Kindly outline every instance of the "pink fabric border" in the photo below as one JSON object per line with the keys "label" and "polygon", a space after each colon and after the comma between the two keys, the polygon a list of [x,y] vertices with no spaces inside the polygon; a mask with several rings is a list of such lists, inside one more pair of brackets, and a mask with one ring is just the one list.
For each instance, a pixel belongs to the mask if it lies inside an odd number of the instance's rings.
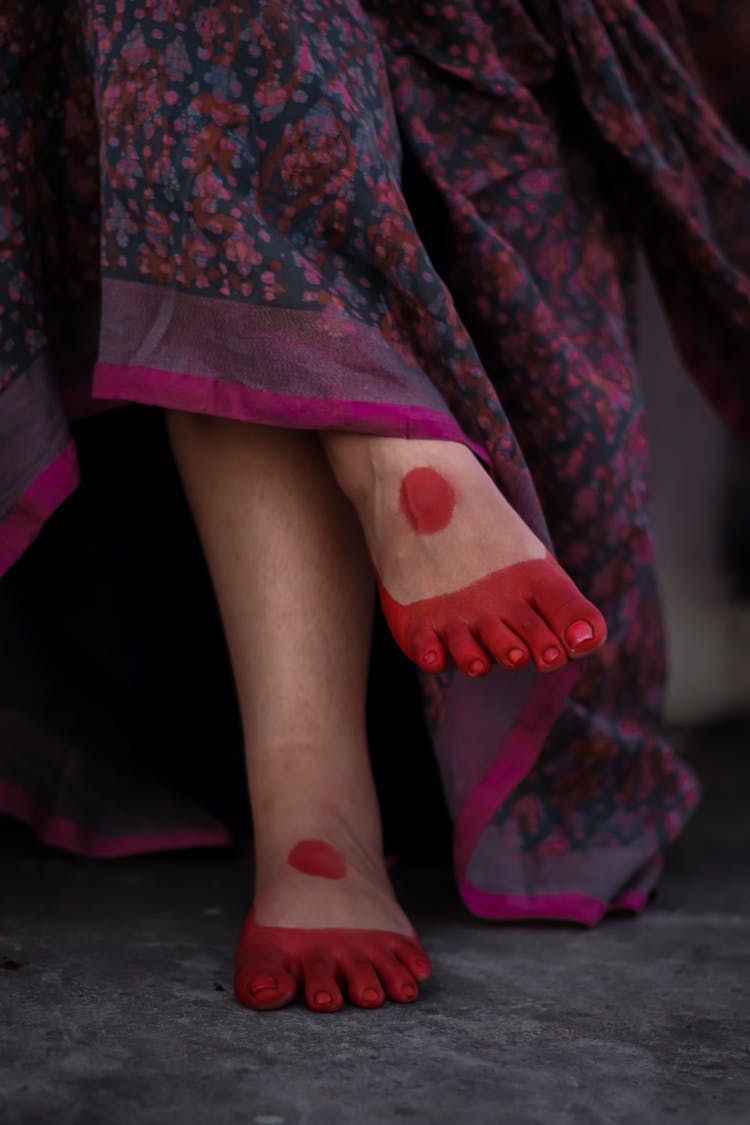
{"label": "pink fabric border", "polygon": [[0,810],[20,820],[32,829],[42,842],[76,853],[96,858],[120,858],[141,853],[201,847],[232,846],[232,839],[226,827],[219,826],[215,829],[188,828],[158,833],[148,833],[119,837],[93,832],[65,817],[51,815],[27,792],[19,787],[0,780]]}
{"label": "pink fabric border", "polygon": [[37,537],[46,521],[52,513],[79,485],[79,476],[74,444],[72,440],[47,468],[40,473],[0,524],[0,575],[10,568]]}
{"label": "pink fabric border", "polygon": [[233,382],[140,366],[119,365],[100,361],[95,366],[93,393],[98,398],[123,400],[289,428],[322,429],[341,429],[415,438],[431,438],[458,442],[468,446],[486,465],[491,462],[482,446],[468,438],[450,415],[424,407],[278,394]]}
{"label": "pink fabric border", "polygon": [[468,908],[476,915],[494,920],[554,920],[569,921],[589,926],[595,926],[608,911],[619,910],[640,913],[647,903],[648,895],[644,892],[636,891],[628,892],[616,898],[610,903],[578,893],[565,893],[529,896],[496,894],[480,891],[463,879],[460,884],[460,892]]}
{"label": "pink fabric border", "polygon": [[565,698],[580,674],[580,669],[571,662],[554,674],[539,675],[522,712],[489,772],[469,793],[456,819],[456,844],[454,856],[459,880],[463,883],[471,856],[481,836],[497,809],[530,771],[537,758],[551,725],[559,713]]}
{"label": "pink fabric border", "polygon": [[568,693],[580,674],[580,669],[571,662],[557,674],[554,691],[548,677],[539,677],[520,717],[488,775],[469,794],[457,818],[455,860],[460,893],[466,905],[475,915],[492,920],[556,919],[594,926],[607,912],[618,910],[640,913],[647,904],[649,892],[635,889],[623,892],[607,902],[575,892],[526,896],[483,891],[471,884],[466,873],[474,849],[496,810],[510,795],[534,765],[550,727]]}

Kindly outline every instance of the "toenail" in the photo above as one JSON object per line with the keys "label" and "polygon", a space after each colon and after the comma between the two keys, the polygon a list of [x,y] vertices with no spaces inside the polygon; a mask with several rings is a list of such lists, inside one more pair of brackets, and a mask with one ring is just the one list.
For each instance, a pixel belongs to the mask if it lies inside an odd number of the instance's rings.
{"label": "toenail", "polygon": [[411,999],[417,996],[417,989],[414,985],[410,984],[405,984],[402,988],[402,996],[406,999]]}
{"label": "toenail", "polygon": [[253,979],[250,985],[250,992],[255,993],[268,989],[276,989],[278,986],[277,981],[269,976],[260,976]]}
{"label": "toenail", "polygon": [[590,624],[586,621],[579,620],[572,623],[565,631],[565,638],[570,647],[574,648],[586,641],[593,639],[594,633]]}
{"label": "toenail", "polygon": [[439,655],[433,650],[424,653],[422,660],[423,664],[429,666],[433,666],[438,663],[439,659]]}
{"label": "toenail", "polygon": [[381,999],[381,995],[379,991],[374,988],[366,988],[363,993],[363,998],[369,1002],[376,1002]]}
{"label": "toenail", "polygon": [[334,1002],[331,994],[325,991],[320,991],[315,994],[314,999],[315,1003],[322,1005],[329,1005]]}
{"label": "toenail", "polygon": [[560,656],[560,650],[554,646],[549,646],[543,650],[543,657],[546,663],[552,663]]}
{"label": "toenail", "polygon": [[428,971],[430,966],[429,966],[428,962],[420,958],[415,960],[414,963],[415,968],[419,971]]}
{"label": "toenail", "polygon": [[524,651],[518,648],[512,648],[507,654],[507,658],[510,663],[516,665],[524,659],[525,655]]}
{"label": "toenail", "polygon": [[470,675],[475,676],[481,675],[485,671],[486,667],[485,662],[478,658],[470,663],[468,670]]}

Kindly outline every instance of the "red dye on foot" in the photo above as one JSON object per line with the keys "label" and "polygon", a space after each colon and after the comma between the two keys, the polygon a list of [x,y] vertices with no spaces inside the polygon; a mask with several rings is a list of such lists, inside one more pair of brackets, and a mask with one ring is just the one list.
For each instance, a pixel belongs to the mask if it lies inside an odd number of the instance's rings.
{"label": "red dye on foot", "polygon": [[437,673],[452,664],[471,677],[488,672],[493,659],[509,669],[522,667],[532,658],[539,671],[551,671],[562,666],[569,657],[579,657],[598,647],[606,637],[606,623],[600,612],[584,596],[548,552],[544,558],[522,561],[494,572],[454,592],[404,605],[395,601],[379,581],[381,604],[390,629],[403,652],[424,670]]}
{"label": "red dye on foot", "polygon": [[339,880],[347,875],[347,866],[343,855],[333,846],[323,840],[301,840],[290,851],[287,861],[289,865],[304,874]]}
{"label": "red dye on foot", "polygon": [[414,530],[421,534],[429,534],[443,530],[450,522],[455,506],[456,498],[453,486],[439,473],[430,467],[420,467],[410,470],[403,478],[400,491],[400,508]]}
{"label": "red dye on foot", "polygon": [[304,988],[305,1001],[312,1010],[333,1013],[343,1007],[344,999],[339,985],[345,983],[349,1002],[361,1008],[381,1007],[386,998],[399,1003],[410,1003],[418,997],[418,982],[426,981],[431,974],[430,964],[414,931],[408,936],[389,931],[333,928],[310,929],[265,926],[256,923],[252,908],[242,928],[236,959],[235,992],[239,1001],[248,1007],[267,1010],[279,1008],[293,1001],[299,987]]}

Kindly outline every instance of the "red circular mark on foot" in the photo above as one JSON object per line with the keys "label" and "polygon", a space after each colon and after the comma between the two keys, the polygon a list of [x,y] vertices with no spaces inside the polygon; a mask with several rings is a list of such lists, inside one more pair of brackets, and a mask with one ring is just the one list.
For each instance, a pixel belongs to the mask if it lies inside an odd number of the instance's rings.
{"label": "red circular mark on foot", "polygon": [[455,492],[449,481],[430,466],[411,469],[403,478],[400,491],[400,507],[402,512],[417,533],[428,534],[443,530],[450,523],[456,503]]}
{"label": "red circular mark on foot", "polygon": [[339,879],[345,877],[347,873],[347,866],[343,855],[333,846],[323,840],[301,840],[290,851],[287,861],[289,865],[304,874],[334,879]]}

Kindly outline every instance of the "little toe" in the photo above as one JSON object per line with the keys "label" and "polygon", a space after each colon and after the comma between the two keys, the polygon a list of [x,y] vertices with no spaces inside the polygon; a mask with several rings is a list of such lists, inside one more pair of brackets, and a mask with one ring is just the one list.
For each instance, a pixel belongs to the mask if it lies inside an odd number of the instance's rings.
{"label": "little toe", "polygon": [[421,626],[415,635],[412,644],[412,655],[415,662],[424,672],[439,672],[445,669],[447,662],[447,655],[444,645],[432,628]]}
{"label": "little toe", "polygon": [[462,622],[447,626],[443,633],[444,640],[457,667],[467,676],[474,677],[485,675],[490,669],[491,662],[485,651],[473,636],[467,625]]}
{"label": "little toe", "polygon": [[343,1004],[343,997],[335,978],[336,966],[334,959],[322,954],[313,954],[305,959],[303,965],[305,995],[308,1006],[313,1010],[323,1012],[333,1012],[339,1010]]}
{"label": "little toe", "polygon": [[413,973],[393,953],[383,950],[373,957],[373,963],[379,974],[384,986],[386,994],[390,1000],[401,1003],[408,1003],[417,999],[419,992]]}
{"label": "little toe", "polygon": [[492,654],[497,662],[509,669],[516,669],[524,666],[529,662],[530,654],[526,645],[503,621],[496,617],[488,617],[480,622],[479,631],[483,643]]}
{"label": "little toe", "polygon": [[429,958],[419,945],[411,942],[407,938],[397,943],[393,952],[412,974],[417,982],[424,982],[432,975],[432,969]]}
{"label": "little toe", "polygon": [[255,955],[252,950],[248,950],[247,954],[243,953],[240,957],[234,980],[235,995],[243,1005],[258,1010],[268,1010],[283,1007],[293,1000],[297,991],[297,981],[285,967],[283,954],[279,951],[276,955],[263,951]]}
{"label": "little toe", "polygon": [[356,1006],[364,1008],[374,1008],[381,1007],[385,1000],[385,994],[379,976],[366,956],[359,954],[352,954],[341,964],[347,981],[347,992],[349,1001]]}
{"label": "little toe", "polygon": [[564,646],[546,622],[532,607],[527,605],[522,612],[508,618],[513,630],[523,639],[530,650],[535,664],[540,671],[551,671],[563,666],[567,660],[567,653]]}

